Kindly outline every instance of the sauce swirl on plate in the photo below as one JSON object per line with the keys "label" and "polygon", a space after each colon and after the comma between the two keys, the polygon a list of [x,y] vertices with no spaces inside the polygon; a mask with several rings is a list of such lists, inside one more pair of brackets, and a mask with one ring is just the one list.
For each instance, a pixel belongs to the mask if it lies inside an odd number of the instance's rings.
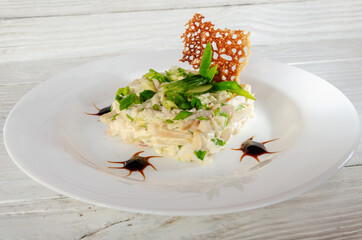
{"label": "sauce swirl on plate", "polygon": [[108,168],[119,169],[124,169],[129,170],[129,174],[123,177],[127,177],[136,171],[140,172],[143,177],[143,182],[146,178],[143,171],[147,166],[151,166],[153,169],[157,171],[157,170],[150,162],[149,164],[149,159],[155,157],[162,157],[160,156],[149,156],[145,157],[139,156],[139,154],[144,152],[145,151],[142,151],[135,153],[129,160],[117,162],[111,161],[107,161],[110,163],[124,164],[123,165],[122,167],[110,167]]}
{"label": "sauce swirl on plate", "polygon": [[101,116],[105,114],[110,112],[111,110],[111,105],[103,108],[101,109],[99,109],[93,102],[93,106],[98,110],[98,113],[85,113],[88,115],[92,115]]}
{"label": "sauce swirl on plate", "polygon": [[269,152],[264,145],[265,144],[279,139],[275,139],[263,142],[259,142],[253,141],[253,136],[242,143],[240,148],[238,149],[231,149],[234,150],[239,150],[243,152],[243,154],[240,159],[240,163],[244,157],[247,156],[253,157],[255,159],[260,163],[260,160],[257,158],[261,155],[266,154],[272,154],[277,152]]}

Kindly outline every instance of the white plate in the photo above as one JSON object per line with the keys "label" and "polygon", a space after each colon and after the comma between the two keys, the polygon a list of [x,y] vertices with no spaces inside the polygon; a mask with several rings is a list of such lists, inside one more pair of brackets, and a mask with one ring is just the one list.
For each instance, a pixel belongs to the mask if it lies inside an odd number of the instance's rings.
{"label": "white plate", "polygon": [[[158,172],[149,167],[144,170],[147,178],[145,182],[140,181],[143,177],[137,172],[126,178],[120,177],[128,173],[110,169],[108,161],[126,161],[137,149],[105,134],[106,125],[98,121],[97,117],[85,115],[84,112],[94,112],[92,102],[103,107],[111,103],[116,90],[151,69],[165,70],[174,65],[186,66],[177,61],[180,57],[178,51],[160,51],[119,56],[83,65],[48,80],[30,92],[17,103],[7,120],[4,133],[5,143],[9,153],[17,165],[31,177],[53,190],[77,199],[99,205],[128,211],[169,215],[201,215],[227,213],[264,206],[282,201],[315,187],[342,167],[351,157],[358,144],[360,131],[358,115],[349,100],[339,91],[327,82],[314,75],[291,66],[252,56],[248,65],[241,75],[241,81],[251,84],[256,97],[256,117],[249,122],[239,135],[233,137],[226,150],[216,154],[214,164],[207,166],[200,166],[165,158],[155,158],[150,161],[158,168]],[[264,141],[276,138],[280,140],[266,144],[269,151],[280,151],[276,154],[262,156],[260,165],[249,156],[239,163],[241,152],[231,151],[230,148],[238,148],[244,140],[255,135],[255,141]],[[154,155],[153,150],[147,150],[143,155]]]}

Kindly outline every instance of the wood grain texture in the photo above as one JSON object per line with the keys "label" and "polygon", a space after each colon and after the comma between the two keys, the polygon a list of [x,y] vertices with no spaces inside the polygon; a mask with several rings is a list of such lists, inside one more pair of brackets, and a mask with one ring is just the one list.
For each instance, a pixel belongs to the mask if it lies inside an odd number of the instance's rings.
{"label": "wood grain texture", "polygon": [[241,29],[246,28],[252,32],[252,42],[254,46],[295,42],[307,42],[321,40],[341,40],[362,37],[362,1],[350,1],[349,5],[339,1],[324,1],[313,1],[256,5],[218,7],[212,8],[178,9],[163,11],[152,11],[126,12],[110,14],[97,14],[61,17],[14,19],[0,20],[0,62],[78,57],[99,56],[105,54],[116,54],[128,52],[163,49],[181,48],[182,44],[179,38],[184,29],[184,25],[195,12],[200,12],[219,26],[234,29]]}
{"label": "wood grain texture", "polygon": [[[301,239],[358,239],[362,237],[362,198],[355,198],[356,195],[362,194],[360,187],[362,183],[361,166],[351,168],[345,168],[334,177],[314,190],[288,201],[271,206],[239,213],[221,215],[197,217],[168,217],[153,215],[135,214],[98,207],[67,198],[34,201],[4,204],[0,205],[0,232],[9,239],[141,239],[206,239],[276,239],[280,240]],[[7,227],[16,225],[22,226],[21,230]]]}
{"label": "wood grain texture", "polygon": [[[325,40],[308,42],[288,43],[268,45],[262,45],[252,46],[251,54],[254,54],[293,65],[309,64],[327,62],[338,62],[348,60],[358,60],[362,58],[362,38],[358,39],[348,39],[344,40],[344,46],[342,49],[340,40]],[[46,59],[42,60],[23,61],[11,62],[4,62],[0,63],[0,69],[1,75],[0,82],[0,86],[22,83],[39,83],[57,74],[65,71],[82,64],[93,61],[105,58],[119,55],[119,53],[111,53],[99,56],[76,58],[61,58],[50,60]],[[343,73],[343,69],[338,68]]]}
{"label": "wood grain texture", "polygon": [[204,8],[210,7],[237,6],[260,4],[266,3],[291,2],[300,1],[298,0],[275,0],[271,1],[261,0],[209,0],[200,0],[196,1],[192,0],[172,1],[161,0],[157,1],[137,0],[130,1],[124,0],[93,1],[77,0],[79,1],[63,0],[50,1],[44,0],[31,1],[21,0],[15,1],[0,1],[0,19],[40,17],[59,16],[80,15],[127,12],[163,10],[180,9],[190,9],[203,7]]}
{"label": "wood grain texture", "polygon": [[[344,39],[342,44],[341,40],[325,40],[305,42],[289,43],[284,43],[269,45],[252,46],[251,54],[257,54],[267,58],[274,59],[291,65],[316,64],[317,67],[319,63],[330,62],[338,62],[348,60],[358,60],[362,58],[362,45],[361,43],[362,39],[358,38],[359,39]],[[337,70],[343,72],[343,69],[337,68]]]}

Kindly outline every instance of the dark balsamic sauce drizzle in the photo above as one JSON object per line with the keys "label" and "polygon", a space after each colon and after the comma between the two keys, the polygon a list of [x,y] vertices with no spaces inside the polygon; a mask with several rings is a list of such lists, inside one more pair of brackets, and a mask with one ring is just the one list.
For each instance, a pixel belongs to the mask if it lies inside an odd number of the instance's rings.
{"label": "dark balsamic sauce drizzle", "polygon": [[101,109],[99,109],[93,102],[93,106],[98,110],[98,113],[86,113],[84,114],[91,115],[101,116],[103,115],[110,112],[111,110],[111,105],[103,108]]}
{"label": "dark balsamic sauce drizzle", "polygon": [[144,152],[145,151],[142,151],[135,153],[129,160],[123,161],[118,162],[108,161],[110,163],[114,163],[123,164],[123,166],[121,167],[110,167],[108,168],[119,169],[124,169],[129,170],[129,174],[123,177],[127,177],[131,175],[131,173],[137,171],[141,173],[143,177],[143,181],[145,181],[146,178],[143,171],[147,166],[151,166],[153,169],[157,171],[157,170],[150,162],[149,164],[149,159],[155,157],[162,157],[160,156],[149,156],[145,157],[139,156],[139,154]]}
{"label": "dark balsamic sauce drizzle", "polygon": [[247,156],[253,157],[255,159],[260,163],[260,161],[258,158],[258,156],[265,154],[272,154],[277,152],[271,152],[267,151],[264,145],[265,144],[279,139],[275,139],[263,142],[257,142],[253,141],[254,136],[253,136],[242,143],[240,148],[238,149],[231,149],[234,150],[239,150],[243,152],[243,154],[240,159],[240,163],[244,157]]}

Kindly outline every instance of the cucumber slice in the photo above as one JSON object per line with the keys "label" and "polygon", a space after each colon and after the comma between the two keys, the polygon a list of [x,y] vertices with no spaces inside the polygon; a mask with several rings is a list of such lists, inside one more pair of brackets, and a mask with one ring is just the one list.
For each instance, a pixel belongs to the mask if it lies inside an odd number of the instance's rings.
{"label": "cucumber slice", "polygon": [[211,84],[204,84],[206,85],[197,86],[193,88],[186,91],[186,94],[201,94],[206,92],[212,88],[214,86]]}

